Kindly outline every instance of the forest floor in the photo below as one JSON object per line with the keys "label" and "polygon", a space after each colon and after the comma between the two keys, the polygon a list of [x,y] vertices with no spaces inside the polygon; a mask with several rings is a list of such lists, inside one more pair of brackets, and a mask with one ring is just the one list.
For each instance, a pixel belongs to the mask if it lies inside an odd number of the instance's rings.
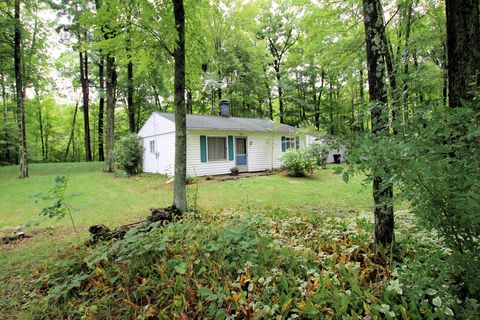
{"label": "forest floor", "polygon": [[[105,224],[112,227],[141,220],[148,216],[150,207],[164,207],[171,204],[172,194],[172,184],[166,184],[167,177],[154,174],[141,174],[137,176],[127,177],[121,174],[110,174],[102,172],[102,163],[55,163],[53,164],[30,164],[30,175],[29,179],[19,179],[16,166],[0,167],[0,237],[10,235],[15,227],[26,224],[25,232],[33,237],[12,244],[0,245],[0,296],[4,297],[0,303],[0,309],[5,308],[13,310],[23,304],[28,297],[24,291],[25,284],[35,280],[35,275],[41,267],[58,259],[65,247],[79,241],[71,226],[68,218],[58,221],[39,216],[40,209],[50,204],[35,201],[35,195],[46,192],[52,188],[55,176],[68,175],[67,195],[76,195],[69,201],[74,209],[73,216],[82,241],[88,237],[88,226],[96,224]],[[312,177],[304,178],[291,178],[279,173],[274,175],[227,181],[209,180],[202,178],[189,186],[188,194],[190,203],[197,201],[197,207],[208,209],[238,209],[279,208],[313,213],[336,212],[340,215],[354,215],[371,210],[372,206],[370,187],[363,186],[361,177],[354,178],[348,185],[343,182],[341,176],[334,174],[332,168],[316,171]]]}

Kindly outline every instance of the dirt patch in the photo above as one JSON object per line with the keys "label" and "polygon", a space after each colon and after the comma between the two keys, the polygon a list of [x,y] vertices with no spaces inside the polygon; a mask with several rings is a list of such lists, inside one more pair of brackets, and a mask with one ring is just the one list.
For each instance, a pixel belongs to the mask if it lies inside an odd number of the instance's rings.
{"label": "dirt patch", "polygon": [[262,172],[250,172],[240,173],[237,175],[222,175],[210,176],[205,179],[209,180],[226,181],[231,180],[235,180],[245,178],[253,177],[266,176],[274,175],[278,172],[264,171],[260,171]]}

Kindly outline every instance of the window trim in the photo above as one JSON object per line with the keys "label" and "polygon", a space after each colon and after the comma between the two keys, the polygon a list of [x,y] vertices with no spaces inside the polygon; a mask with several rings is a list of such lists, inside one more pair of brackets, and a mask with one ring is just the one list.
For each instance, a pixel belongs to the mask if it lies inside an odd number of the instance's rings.
{"label": "window trim", "polygon": [[[285,151],[283,151],[281,152],[286,152],[291,149],[296,149],[296,137],[284,136],[282,137],[285,139],[281,139],[284,141],[281,141],[281,149],[283,150],[283,144],[285,147]],[[288,149],[287,146],[288,145],[289,145]],[[288,144],[287,143],[288,140]]]}
{"label": "window trim", "polygon": [[[212,162],[231,162],[228,157],[228,150],[229,152],[228,143],[228,134],[227,136],[221,135],[206,135],[206,147],[207,163]],[[208,142],[209,138],[224,138],[225,140],[225,159],[210,160],[209,155],[209,150],[208,146],[209,144]]]}
{"label": "window trim", "polygon": [[[155,139],[151,140],[149,140],[149,148],[150,154],[156,154],[156,146]],[[153,151],[151,150],[153,149]],[[153,145],[153,148],[152,147]]]}

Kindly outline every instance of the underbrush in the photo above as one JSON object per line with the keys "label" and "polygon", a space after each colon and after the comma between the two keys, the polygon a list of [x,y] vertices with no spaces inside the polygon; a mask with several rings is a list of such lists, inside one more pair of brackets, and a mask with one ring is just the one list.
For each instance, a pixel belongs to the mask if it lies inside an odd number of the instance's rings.
{"label": "underbrush", "polygon": [[354,319],[431,318],[476,318],[479,314],[477,300],[461,297],[458,275],[453,274],[444,261],[449,255],[437,238],[418,229],[404,216],[395,247],[377,252],[371,242],[372,225],[364,219],[302,214],[273,209],[251,213],[229,212],[204,212],[201,216],[189,214],[179,221],[147,232],[131,230],[123,240],[100,244],[93,248],[72,248],[67,257],[56,265],[44,268],[37,283],[36,297],[32,298],[24,317],[35,319],[67,318],[102,319],[134,318],[139,319],[295,319],[350,318]]}

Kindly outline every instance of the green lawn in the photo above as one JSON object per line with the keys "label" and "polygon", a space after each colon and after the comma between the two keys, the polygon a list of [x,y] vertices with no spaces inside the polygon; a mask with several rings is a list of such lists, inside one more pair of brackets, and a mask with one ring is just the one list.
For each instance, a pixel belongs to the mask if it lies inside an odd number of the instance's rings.
{"label": "green lawn", "polygon": [[[56,221],[39,216],[40,210],[45,204],[35,202],[33,195],[48,191],[52,186],[55,176],[66,174],[69,178],[67,192],[80,194],[70,201],[76,209],[74,216],[82,240],[88,237],[87,229],[90,225],[102,223],[112,227],[143,219],[150,214],[148,208],[169,206],[172,200],[172,184],[166,184],[167,178],[161,175],[143,174],[136,177],[126,177],[120,174],[110,174],[102,172],[102,163],[61,163],[57,164],[30,164],[30,177],[26,179],[18,179],[18,167],[0,167],[0,236],[11,232],[12,227],[30,222],[37,222],[40,226],[27,230],[35,235],[19,244],[9,245],[0,245],[0,296],[5,297],[0,300],[0,320],[4,314],[9,320],[28,300],[29,285],[36,279],[35,269],[40,269],[45,264],[62,258],[63,250],[70,244],[79,242],[67,219]],[[332,168],[316,171],[314,176],[307,178],[290,178],[281,174],[228,181],[207,180],[202,177],[197,184],[189,185],[189,199],[193,198],[198,187],[198,204],[207,213],[209,208],[249,208],[278,207],[301,211],[317,212],[321,214],[325,212],[335,212],[351,215],[363,211],[372,211],[371,188],[362,186],[362,179],[358,176],[346,185],[340,176],[334,174]]]}
{"label": "green lawn", "polygon": [[[17,167],[0,167],[0,227],[12,227],[29,222],[39,222],[41,226],[67,224],[66,220],[56,223],[52,220],[48,220],[37,215],[44,204],[35,202],[33,195],[49,190],[52,186],[55,176],[66,174],[69,178],[67,193],[80,194],[72,199],[72,205],[77,209],[74,213],[77,224],[84,227],[94,224],[104,223],[110,225],[118,225],[139,219],[149,214],[148,208],[168,206],[172,200],[172,184],[166,184],[166,177],[159,175],[145,174],[135,177],[125,177],[119,174],[109,174],[101,171],[102,163],[63,163],[59,164],[30,164],[30,178],[21,180],[17,178]],[[371,210],[372,204],[370,188],[363,187],[361,178],[357,177],[347,184],[330,169],[317,171],[313,177],[305,178],[291,178],[278,174],[271,176],[248,178],[231,181],[221,181],[200,179],[198,186],[198,202],[200,207],[208,208],[253,207],[262,207],[266,206],[319,211]],[[189,197],[192,198],[197,185],[189,185]]]}

